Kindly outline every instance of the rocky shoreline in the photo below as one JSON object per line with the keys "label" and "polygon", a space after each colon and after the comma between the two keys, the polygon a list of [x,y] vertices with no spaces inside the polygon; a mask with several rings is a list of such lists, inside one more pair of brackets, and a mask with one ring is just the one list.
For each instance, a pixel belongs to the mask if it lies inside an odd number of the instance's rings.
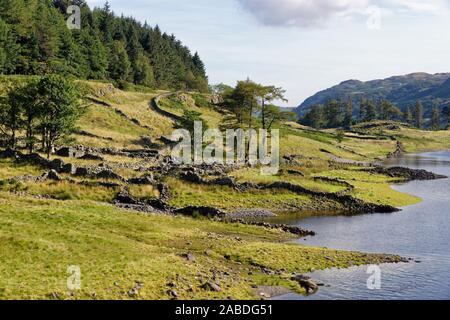
{"label": "rocky shoreline", "polygon": [[[201,206],[191,206],[180,208],[174,208],[168,203],[171,197],[169,187],[163,183],[154,179],[153,173],[130,179],[125,179],[106,166],[100,166],[93,168],[77,167],[60,159],[48,160],[37,154],[26,154],[8,149],[0,152],[0,158],[12,158],[19,162],[31,163],[51,170],[39,177],[26,176],[14,178],[16,180],[41,182],[47,180],[59,181],[63,180],[59,174],[65,173],[78,177],[83,177],[91,179],[111,179],[118,182],[107,182],[99,181],[98,184],[110,188],[120,188],[113,203],[119,208],[147,213],[190,216],[195,217],[200,216],[216,219],[220,221],[262,226],[266,228],[277,229],[300,236],[314,236],[314,232],[291,226],[253,221],[257,219],[262,219],[277,216],[273,212],[263,209],[244,209],[233,212],[225,212],[216,208]],[[330,193],[313,191],[289,182],[281,181],[266,184],[256,183],[239,183],[232,177],[228,176],[228,172],[236,168],[219,165],[177,166],[168,159],[164,159],[153,171],[162,176],[168,175],[174,176],[191,183],[210,185],[228,186],[240,192],[251,190],[287,190],[297,194],[311,196],[318,201],[322,199],[340,204],[346,212],[369,213],[388,213],[400,211],[392,206],[369,203],[353,197],[347,194],[354,187],[345,181],[338,179],[318,176],[313,179],[340,185],[346,187],[345,191]],[[156,154],[154,150],[131,151],[125,150],[120,151],[114,150],[64,147],[57,150],[57,155],[65,157],[102,160],[102,154],[111,154],[132,157],[138,157],[155,159]],[[402,181],[439,179],[446,177],[422,170],[417,170],[400,167],[387,168],[379,166],[366,169],[367,172],[398,178]],[[128,185],[153,185],[160,194],[159,198],[141,199],[134,198],[128,191]],[[89,183],[86,181],[76,181],[69,178],[64,179],[74,183]]]}
{"label": "rocky shoreline", "polygon": [[404,167],[383,167],[379,166],[374,168],[368,169],[367,172],[376,174],[380,174],[395,178],[399,178],[403,182],[407,181],[422,180],[429,180],[444,179],[449,177],[437,174],[424,170],[416,169],[412,169]]}

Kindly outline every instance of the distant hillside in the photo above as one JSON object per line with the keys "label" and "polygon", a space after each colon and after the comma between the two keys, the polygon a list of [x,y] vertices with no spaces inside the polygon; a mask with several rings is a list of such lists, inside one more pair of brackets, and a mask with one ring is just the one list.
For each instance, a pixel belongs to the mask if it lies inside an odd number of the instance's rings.
{"label": "distant hillside", "polygon": [[[51,73],[56,73],[81,79],[105,80],[112,81],[120,87],[125,88],[131,84],[152,88],[171,89],[188,89],[208,91],[208,84],[204,64],[197,53],[193,53],[174,36],[161,31],[159,27],[140,23],[133,18],[114,15],[107,2],[102,8],[90,9],[84,0],[71,1],[67,0],[46,1],[42,0],[1,0],[0,5],[0,74],[13,75],[41,75]],[[75,3],[81,8],[81,24],[78,29],[69,29],[67,25],[67,7]]]}
{"label": "distant hillside", "polygon": [[425,73],[414,73],[408,75],[391,77],[386,79],[376,80],[364,82],[356,80],[348,80],[328,89],[319,92],[304,101],[296,110],[299,115],[303,115],[314,105],[326,103],[329,99],[341,99],[348,100],[351,98],[356,108],[353,112],[357,113],[359,104],[362,97],[375,101],[386,99],[403,109],[413,105],[419,100],[423,103],[427,115],[434,103],[441,105],[450,104],[450,73],[429,74]]}

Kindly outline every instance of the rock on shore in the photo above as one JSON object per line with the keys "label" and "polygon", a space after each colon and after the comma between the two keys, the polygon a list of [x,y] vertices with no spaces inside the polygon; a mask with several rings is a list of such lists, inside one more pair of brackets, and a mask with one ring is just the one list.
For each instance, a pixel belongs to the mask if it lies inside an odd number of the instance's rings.
{"label": "rock on shore", "polygon": [[429,180],[442,179],[447,178],[446,176],[437,174],[424,170],[414,169],[403,167],[376,167],[368,170],[371,173],[387,175],[388,176],[403,179],[407,181],[420,180]]}

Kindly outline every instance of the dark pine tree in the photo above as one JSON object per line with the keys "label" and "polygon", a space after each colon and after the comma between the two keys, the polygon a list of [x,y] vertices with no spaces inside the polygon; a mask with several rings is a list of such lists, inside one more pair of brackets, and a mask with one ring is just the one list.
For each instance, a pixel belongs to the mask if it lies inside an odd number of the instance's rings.
{"label": "dark pine tree", "polygon": [[422,128],[423,126],[424,121],[423,117],[424,115],[423,106],[421,102],[419,101],[417,101],[414,111],[415,126],[418,128]]}
{"label": "dark pine tree", "polygon": [[440,111],[439,107],[435,106],[436,107],[433,107],[431,116],[430,127],[433,130],[439,130],[440,128]]}
{"label": "dark pine tree", "polygon": [[[140,85],[170,89],[186,89],[202,91],[208,91],[208,81],[204,64],[198,54],[193,54],[176,37],[162,32],[158,26],[152,28],[147,23],[143,25],[132,18],[116,17],[107,2],[102,8],[90,9],[84,0],[0,0],[0,72],[7,74],[46,74],[53,73],[87,79],[95,79],[133,82]],[[78,5],[81,9],[81,30],[68,30],[66,23],[68,5]],[[123,44],[131,66],[127,73],[127,60],[118,42]],[[122,59],[121,63],[116,65]]]}

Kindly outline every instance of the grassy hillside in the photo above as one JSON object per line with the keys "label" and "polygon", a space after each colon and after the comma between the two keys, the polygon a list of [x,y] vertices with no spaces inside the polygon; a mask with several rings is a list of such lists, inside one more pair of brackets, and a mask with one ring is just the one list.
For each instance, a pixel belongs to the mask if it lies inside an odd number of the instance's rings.
{"label": "grassy hillside", "polygon": [[162,93],[158,91],[142,93],[140,92],[125,92],[114,88],[111,84],[90,82],[84,82],[89,88],[90,93],[89,96],[95,99],[88,100],[89,104],[85,113],[78,123],[78,127],[85,132],[91,135],[89,136],[76,135],[74,142],[76,144],[98,147],[133,148],[142,148],[142,137],[149,137],[155,140],[163,135],[168,134],[172,131],[173,125],[172,121],[155,113],[150,111],[149,103],[152,98]]}
{"label": "grassy hillside", "polygon": [[[280,126],[281,132],[281,157],[295,157],[295,163],[283,163],[281,172],[278,176],[264,177],[259,175],[259,170],[239,170],[230,174],[240,182],[265,183],[280,181],[287,181],[313,191],[326,192],[339,192],[341,188],[328,182],[317,182],[318,175],[343,179],[340,172],[349,172],[353,175],[351,167],[356,164],[363,165],[377,159],[382,159],[396,150],[397,141],[401,142],[408,152],[450,148],[450,131],[422,131],[398,125],[395,130],[383,123],[368,126],[363,124],[356,126],[340,140],[335,130],[318,131],[292,123],[287,123]],[[198,111],[211,128],[217,127],[225,115],[219,112],[208,102],[209,96],[191,93],[177,93],[170,95],[163,91],[145,92],[127,92],[114,88],[111,84],[99,82],[80,82],[87,90],[85,113],[78,123],[79,133],[67,138],[67,144],[122,149],[141,149],[147,147],[148,140],[162,148],[161,136],[170,134],[175,126],[175,121],[157,112],[150,107],[150,100],[159,95],[165,95],[159,102],[161,109],[177,116],[182,116],[185,110]],[[288,210],[306,210],[322,208],[308,195],[294,195],[287,191],[280,190],[276,195],[270,196],[262,192],[249,191],[247,196],[224,187],[204,185],[194,185],[172,178],[167,181],[174,189],[171,203],[178,206],[199,205],[208,205],[231,211],[256,207],[279,208],[279,211]],[[375,203],[401,206],[418,202],[415,198],[400,194],[389,187],[390,180],[388,176],[382,181],[368,182],[356,175],[344,180],[356,187],[349,194],[364,200],[370,200]],[[127,163],[131,166],[143,166],[151,170],[151,166],[138,159],[104,155],[104,161],[98,161],[71,159],[72,164],[80,165],[95,166],[105,162],[126,178],[137,176],[136,168],[124,168],[122,164]],[[3,77],[1,87],[3,93],[9,88],[27,81],[27,77]],[[303,176],[287,174],[288,170],[298,170]]]}
{"label": "grassy hillside", "polygon": [[[168,290],[175,290],[181,299],[208,299],[217,298],[249,299],[258,297],[258,291],[252,289],[252,285],[284,285],[299,292],[305,292],[290,277],[290,272],[306,272],[310,270],[390,261],[397,258],[380,255],[371,255],[305,247],[279,242],[293,238],[278,230],[271,231],[257,227],[221,223],[212,221],[139,214],[120,210],[111,206],[88,201],[71,201],[41,200],[29,197],[22,197],[0,192],[0,249],[2,253],[2,263],[0,267],[0,299],[171,299]],[[71,292],[66,288],[67,268],[73,265],[79,266],[81,271],[82,290]],[[221,285],[218,293],[203,289],[202,285],[210,280]],[[284,270],[277,275],[266,276],[262,273],[261,269]],[[188,261],[183,255],[189,252],[193,254],[195,261]],[[133,291],[137,286],[142,289]]]}
{"label": "grassy hillside", "polygon": [[[141,213],[116,207],[118,194],[125,190],[140,203],[151,203],[162,198],[161,183],[168,189],[166,205],[176,208],[194,206],[213,207],[228,213],[240,212],[249,209],[266,209],[275,213],[292,212],[308,215],[342,212],[349,208],[339,200],[342,195],[363,203],[400,207],[416,203],[421,199],[392,190],[389,185],[399,179],[366,172],[371,161],[384,158],[395,151],[400,141],[408,152],[450,148],[450,131],[431,132],[414,130],[403,126],[369,125],[370,129],[357,127],[341,136],[334,130],[318,131],[292,123],[280,123],[282,161],[280,173],[274,176],[261,176],[258,168],[241,167],[231,169],[224,174],[238,184],[254,186],[243,189],[200,182],[187,182],[176,169],[161,170],[161,159],[166,149],[161,136],[170,134],[177,124],[175,119],[167,115],[182,116],[185,110],[198,111],[211,128],[218,127],[225,115],[209,102],[210,96],[192,93],[156,91],[136,92],[123,91],[103,82],[79,82],[86,88],[85,111],[78,123],[78,131],[66,139],[63,144],[110,148],[123,152],[116,154],[98,152],[99,159],[68,158],[52,155],[50,160],[58,159],[78,167],[116,174],[111,176],[83,176],[60,172],[57,180],[39,178],[50,169],[29,161],[18,161],[10,156],[0,159],[0,250],[2,257],[0,268],[0,299],[25,298],[48,299],[170,299],[175,290],[179,298],[191,299],[224,298],[259,298],[259,285],[281,285],[301,293],[305,292],[291,277],[291,272],[302,273],[314,269],[396,261],[398,257],[345,252],[286,244],[295,237],[281,230],[240,224],[225,223],[198,217],[200,212],[193,212],[191,218],[169,215],[158,210]],[[66,286],[67,269],[71,265],[81,266],[82,290],[68,293]],[[30,79],[25,77],[0,77],[0,95]],[[162,156],[149,157],[133,155],[122,150],[158,150]],[[150,183],[130,183],[130,179],[143,177],[152,174]],[[263,189],[275,183],[289,183],[297,192],[280,187]],[[221,291],[211,291],[203,286],[208,282],[218,284]],[[161,113],[151,107],[150,101],[158,96]],[[222,174],[206,173],[200,178],[207,180],[218,178]],[[186,253],[192,253],[195,259],[186,259]]]}

